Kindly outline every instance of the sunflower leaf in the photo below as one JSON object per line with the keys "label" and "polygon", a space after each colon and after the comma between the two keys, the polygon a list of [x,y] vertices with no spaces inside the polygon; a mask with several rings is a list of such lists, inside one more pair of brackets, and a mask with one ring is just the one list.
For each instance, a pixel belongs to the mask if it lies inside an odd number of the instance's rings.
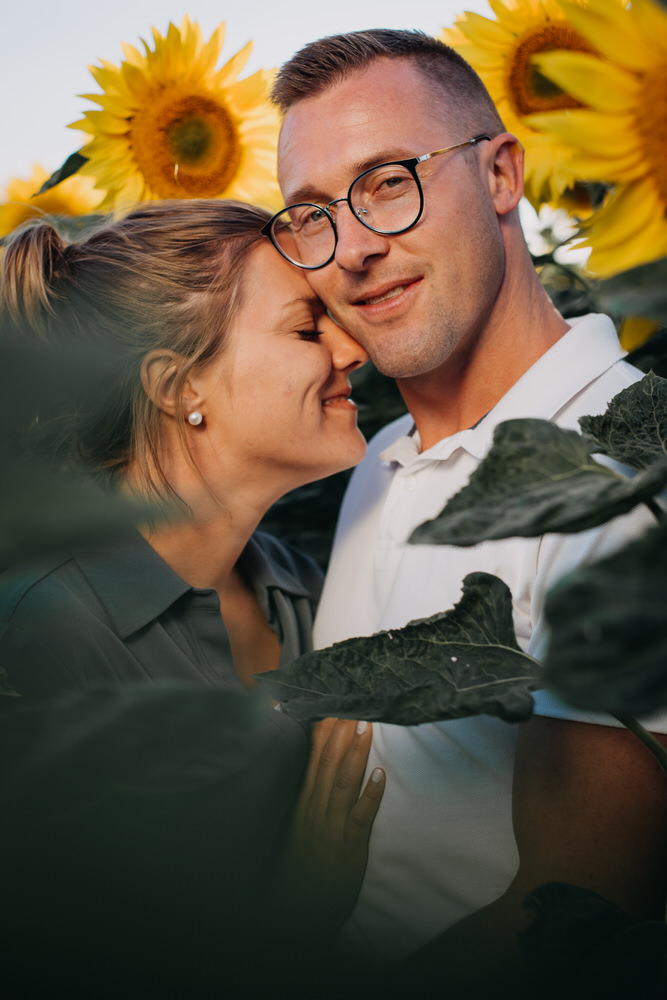
{"label": "sunflower leaf", "polygon": [[667,705],[667,635],[664,598],[667,587],[667,526],[659,525],[606,559],[577,570],[563,578],[547,597],[545,612],[551,635],[544,666],[543,682],[569,702],[584,709],[609,712],[616,715],[640,714]]}
{"label": "sunflower leaf", "polygon": [[544,419],[507,420],[496,427],[493,445],[464,488],[450,500],[439,515],[416,529],[410,539],[411,543],[473,545],[485,540],[513,537],[533,537],[549,532],[577,532],[597,526],[655,496],[667,482],[667,458],[630,479],[596,462],[591,455],[592,448],[581,436]]}
{"label": "sunflower leaf", "polygon": [[0,667],[0,696],[20,697],[9,681],[6,670]]}
{"label": "sunflower leaf", "polygon": [[646,468],[657,460],[664,460],[667,455],[667,380],[656,376],[651,372],[640,381],[633,384],[613,398],[604,414],[597,416],[584,416],[578,420],[584,436],[592,442],[595,451],[603,453],[623,464],[639,470]]}
{"label": "sunflower leaf", "polygon": [[36,194],[42,194],[74,174],[87,162],[87,158],[77,151],[69,156],[64,162],[43,184]]}
{"label": "sunflower leaf", "polygon": [[350,639],[323,650],[309,653],[278,670],[256,676],[260,683],[297,719],[316,719],[333,716],[410,725],[482,714],[495,715],[509,722],[526,720],[532,713],[531,691],[540,685],[536,678],[537,663],[519,649],[514,633],[510,590],[500,579],[487,573],[473,573],[464,578],[462,600],[452,610],[374,636]]}
{"label": "sunflower leaf", "polygon": [[663,921],[635,918],[593,891],[566,883],[550,882],[532,891],[523,902],[523,908],[533,913],[533,920],[527,929],[519,934],[519,947],[536,980],[547,983],[546,998],[555,998],[574,994],[575,999],[603,996],[608,1000],[624,1000],[628,997],[656,998],[664,995],[665,979],[664,960],[667,943],[667,927]]}
{"label": "sunflower leaf", "polygon": [[601,311],[622,316],[643,316],[648,317],[663,325],[667,323],[667,256],[623,272],[601,282],[598,287],[598,307]]}

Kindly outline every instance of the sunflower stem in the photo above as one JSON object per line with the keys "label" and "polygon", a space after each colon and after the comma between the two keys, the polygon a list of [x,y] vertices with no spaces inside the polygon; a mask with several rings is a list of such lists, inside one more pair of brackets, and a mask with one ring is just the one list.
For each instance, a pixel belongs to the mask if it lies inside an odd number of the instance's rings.
{"label": "sunflower stem", "polygon": [[667,521],[667,516],[664,510],[659,505],[656,500],[651,498],[644,501],[646,506],[654,516],[659,525]]}
{"label": "sunflower stem", "polygon": [[656,758],[664,773],[667,775],[667,749],[632,716],[621,714],[615,714],[612,716],[616,719],[639,739]]}

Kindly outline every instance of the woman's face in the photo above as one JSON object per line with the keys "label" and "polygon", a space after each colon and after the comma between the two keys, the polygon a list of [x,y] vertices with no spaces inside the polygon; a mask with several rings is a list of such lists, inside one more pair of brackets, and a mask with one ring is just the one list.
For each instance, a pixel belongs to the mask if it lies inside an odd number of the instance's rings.
{"label": "woman's face", "polygon": [[199,375],[205,386],[204,417],[209,446],[224,478],[236,469],[240,475],[275,487],[277,497],[292,488],[357,464],[365,454],[366,442],[358,429],[356,405],[350,400],[349,373],[368,359],[365,351],[329,318],[301,271],[285,262],[268,243],[252,251],[244,272],[240,307],[220,356]]}

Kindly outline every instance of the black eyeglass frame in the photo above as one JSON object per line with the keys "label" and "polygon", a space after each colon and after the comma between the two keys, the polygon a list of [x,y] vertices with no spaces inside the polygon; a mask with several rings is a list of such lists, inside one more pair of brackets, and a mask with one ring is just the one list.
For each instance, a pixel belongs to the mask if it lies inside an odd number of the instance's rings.
{"label": "black eyeglass frame", "polygon": [[[484,140],[490,141],[491,137],[483,133],[473,138],[420,156],[378,164],[364,171],[355,178],[350,185],[346,196],[331,201],[324,206],[306,202],[292,204],[285,207],[271,218],[260,231],[262,235],[268,238],[283,258],[293,265],[306,270],[319,270],[331,263],[335,255],[338,241],[338,235],[335,218],[329,208],[343,201],[347,203],[353,216],[366,228],[381,235],[397,235],[407,232],[417,224],[423,212],[424,204],[424,195],[422,186],[417,173],[417,168],[421,163],[440,155]],[[376,228],[362,218],[360,211],[354,209],[351,200],[352,191],[359,181],[369,174],[381,168],[395,165],[402,166],[410,172],[416,184],[420,200],[419,210],[416,217],[409,225],[397,230],[384,230]],[[308,265],[295,261],[284,252],[276,241],[273,230],[274,224],[279,217],[292,209],[308,206],[322,210],[329,220],[334,234],[334,245],[331,255],[324,263],[316,265]]]}

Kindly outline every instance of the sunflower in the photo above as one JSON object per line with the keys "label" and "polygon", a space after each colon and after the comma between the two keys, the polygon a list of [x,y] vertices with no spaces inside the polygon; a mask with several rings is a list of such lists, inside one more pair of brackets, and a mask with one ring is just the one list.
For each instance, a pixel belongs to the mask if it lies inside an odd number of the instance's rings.
{"label": "sunflower", "polygon": [[[440,37],[470,63],[484,82],[508,130],[518,138],[526,152],[525,193],[535,208],[542,202],[557,203],[565,190],[575,185],[577,179],[569,161],[569,147],[557,138],[537,131],[526,122],[526,115],[580,108],[584,100],[575,98],[564,88],[542,74],[535,61],[537,54],[554,50],[589,53],[595,51],[595,44],[583,35],[571,24],[559,0],[489,0],[489,5],[496,16],[496,21],[470,12],[457,16],[454,27],[443,30]],[[626,0],[607,0],[612,5],[621,8]]]}
{"label": "sunflower", "polygon": [[49,175],[40,165],[34,165],[29,179],[13,178],[8,184],[4,192],[4,198],[0,205],[0,237],[4,237],[26,221],[37,216],[66,216],[70,217],[87,215],[97,209],[103,197],[102,192],[95,190],[93,179],[76,176],[71,177],[41,194],[37,193]]}
{"label": "sunflower", "polygon": [[563,114],[533,116],[530,123],[558,141],[572,146],[571,163],[580,178],[615,185],[602,208],[584,229],[585,243],[592,247],[587,268],[603,277],[667,254],[667,11],[649,0],[634,0],[626,10],[602,0],[589,0],[587,10],[563,1],[563,6],[583,38],[594,39],[599,56],[571,53],[548,53],[539,58],[540,71],[581,101],[585,97],[588,107]]}
{"label": "sunflower", "polygon": [[104,93],[81,95],[100,105],[101,110],[86,110],[84,119],[70,125],[92,137],[80,152],[88,159],[79,172],[94,178],[97,185],[107,191],[103,209],[128,207],[138,201],[162,198],[225,197],[279,207],[280,199],[275,172],[278,116],[267,100],[272,74],[264,69],[242,80],[237,80],[250,55],[252,42],[216,71],[224,39],[224,22],[205,43],[198,25],[185,16],[179,28],[171,23],[164,37],[153,27],[154,51],[144,42],[144,55],[130,45],[122,45],[125,58],[119,67],[103,60],[100,67],[88,67]]}

